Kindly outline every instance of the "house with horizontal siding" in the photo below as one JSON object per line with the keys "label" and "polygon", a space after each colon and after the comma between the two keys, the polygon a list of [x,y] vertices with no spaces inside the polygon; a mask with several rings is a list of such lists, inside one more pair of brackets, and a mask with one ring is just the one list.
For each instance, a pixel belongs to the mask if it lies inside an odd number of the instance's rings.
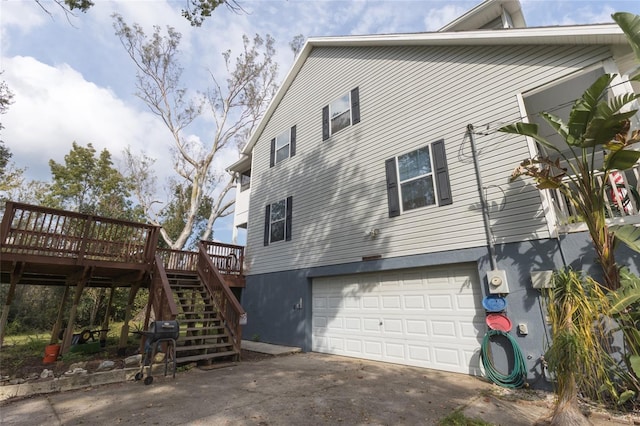
{"label": "house with horizontal siding", "polygon": [[[543,356],[549,338],[539,286],[546,284],[547,272],[571,264],[597,274],[589,239],[556,194],[541,192],[528,180],[508,181],[519,161],[537,154],[537,145],[527,138],[496,132],[500,127],[520,120],[539,121],[538,112],[551,111],[561,116],[601,73],[619,73],[609,92],[613,94],[634,90],[626,77],[638,66],[621,30],[614,24],[527,28],[517,0],[488,0],[438,32],[426,33],[311,38],[307,41],[265,115],[230,171],[239,178],[234,226],[246,230],[246,286],[240,300],[248,315],[245,338],[321,352],[471,374],[480,374],[480,349],[487,327],[487,298],[501,296],[501,314],[526,361],[529,383],[544,385]],[[613,212],[619,222],[638,220],[638,205],[632,200],[632,208]],[[625,175],[625,185],[638,189],[638,167]],[[638,272],[638,259],[623,251],[619,259]],[[505,352],[503,364],[508,369],[510,355]]]}

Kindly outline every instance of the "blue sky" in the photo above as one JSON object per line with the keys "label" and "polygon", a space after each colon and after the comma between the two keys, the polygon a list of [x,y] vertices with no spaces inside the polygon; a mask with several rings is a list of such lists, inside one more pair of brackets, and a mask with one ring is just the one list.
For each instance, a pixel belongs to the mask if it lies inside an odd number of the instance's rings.
{"label": "blue sky", "polygon": [[[5,126],[2,136],[18,167],[26,167],[28,178],[46,180],[50,177],[48,159],[61,162],[74,140],[83,146],[90,142],[99,150],[107,147],[117,162],[126,147],[145,152],[156,160],[157,173],[161,181],[170,167],[170,134],[135,96],[135,69],[114,33],[112,13],[120,13],[128,24],[138,23],[150,33],[153,25],[173,27],[182,34],[182,63],[188,88],[204,91],[210,84],[208,73],[223,77],[221,53],[228,49],[239,53],[242,34],[271,34],[276,40],[280,79],[284,78],[294,58],[288,43],[299,33],[304,37],[434,31],[481,3],[477,0],[421,1],[239,0],[246,13],[237,15],[222,7],[199,28],[192,28],[179,12],[187,1],[140,0],[98,1],[86,14],[80,13],[68,21],[52,0],[42,0],[54,16],[49,16],[32,0],[0,0],[1,77],[15,94],[14,103],[0,120]],[[527,26],[566,25],[611,22],[610,13],[624,11],[640,14],[640,1],[520,0]],[[193,138],[206,146],[213,130],[205,121],[191,130]],[[224,220],[216,229],[215,239],[230,242],[230,220]],[[222,170],[236,159],[237,153],[231,150],[222,154],[215,166]]]}

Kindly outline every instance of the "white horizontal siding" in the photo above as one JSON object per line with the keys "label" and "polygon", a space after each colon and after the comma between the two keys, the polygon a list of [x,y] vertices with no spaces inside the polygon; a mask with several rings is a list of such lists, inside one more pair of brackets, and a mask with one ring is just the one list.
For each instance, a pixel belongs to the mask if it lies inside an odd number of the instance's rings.
{"label": "white horizontal siding", "polygon": [[[267,125],[253,152],[252,184],[247,241],[248,272],[253,274],[358,261],[364,256],[378,254],[386,258],[486,245],[486,239],[466,125],[472,124],[482,131],[489,122],[488,135],[475,135],[482,174],[490,206],[492,228],[496,241],[504,242],[549,237],[541,209],[539,192],[532,186],[521,182],[507,183],[516,164],[529,155],[524,139],[494,132],[499,122],[519,120],[516,95],[611,56],[607,48],[566,46],[467,47],[346,48],[316,48],[310,55]],[[452,206],[419,208],[394,218],[388,217],[384,161],[442,138],[445,142],[453,197]],[[355,87],[360,87],[361,122],[322,141],[321,111],[324,106]],[[264,205],[283,199],[293,195],[292,241],[263,246]],[[293,125],[297,126],[297,155],[269,168],[270,139]],[[375,240],[364,234],[374,227],[381,232]]]}

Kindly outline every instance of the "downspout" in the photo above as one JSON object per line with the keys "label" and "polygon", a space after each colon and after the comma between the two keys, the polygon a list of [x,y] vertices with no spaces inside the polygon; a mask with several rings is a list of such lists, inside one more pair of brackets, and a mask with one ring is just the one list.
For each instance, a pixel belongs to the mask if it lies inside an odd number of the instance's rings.
{"label": "downspout", "polygon": [[484,188],[480,172],[480,168],[475,144],[473,124],[468,124],[467,129],[469,136],[473,162],[474,162],[476,178],[482,210],[485,231],[490,257],[491,270],[497,270],[497,264],[495,246],[493,239],[493,235],[490,226],[488,206],[484,193]]}

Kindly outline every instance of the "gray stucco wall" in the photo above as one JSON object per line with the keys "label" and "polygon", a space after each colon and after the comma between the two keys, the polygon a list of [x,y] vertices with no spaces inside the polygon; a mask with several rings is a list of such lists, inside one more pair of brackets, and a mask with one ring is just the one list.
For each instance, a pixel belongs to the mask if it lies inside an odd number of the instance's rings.
{"label": "gray stucco wall", "polygon": [[[311,351],[311,317],[312,313],[311,286],[312,278],[317,277],[460,263],[472,261],[477,262],[479,275],[483,286],[483,295],[489,294],[486,274],[492,267],[486,246],[468,249],[369,261],[248,276],[241,302],[248,314],[248,323],[244,328],[243,334],[245,339],[258,339],[264,342],[300,347],[305,351]],[[545,308],[539,290],[532,288],[531,271],[552,270],[561,268],[565,263],[575,269],[580,269],[597,278],[599,274],[588,235],[584,233],[574,233],[555,239],[535,240],[496,246],[497,268],[506,270],[510,293],[506,295],[507,305],[506,313],[514,325],[511,333],[523,353],[527,367],[529,384],[536,388],[547,388],[551,385],[544,379],[540,359],[548,345],[549,334],[545,321]],[[627,248],[621,246],[616,253],[619,264],[628,266],[636,274],[640,274],[640,256]],[[509,355],[510,348],[492,347],[495,366],[506,373],[512,364]],[[529,334],[520,334],[517,329],[519,324],[525,324]]]}

